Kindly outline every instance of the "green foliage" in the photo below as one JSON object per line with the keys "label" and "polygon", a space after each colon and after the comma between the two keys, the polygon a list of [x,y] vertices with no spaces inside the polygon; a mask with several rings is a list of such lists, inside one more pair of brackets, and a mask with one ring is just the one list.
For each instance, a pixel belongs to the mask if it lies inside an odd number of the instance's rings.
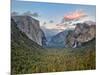
{"label": "green foliage", "polygon": [[33,42],[26,37],[28,36],[24,36],[26,35],[17,29],[19,28],[16,27],[14,22],[12,22],[11,29],[12,27],[11,38],[11,73],[13,74],[17,74],[34,73],[50,72],[67,71],[82,70],[86,70],[90,69],[88,70],[95,69],[96,67],[96,61],[95,56],[96,58],[95,49],[95,45],[90,46],[85,48],[86,47],[82,48],[73,48],[75,49],[71,48],[49,48],[45,49],[40,46],[34,42]]}
{"label": "green foliage", "polygon": [[33,42],[29,39],[28,38],[25,34],[20,31],[19,30],[16,26],[15,22],[12,20],[12,22],[11,29],[12,27],[11,36],[11,72],[12,74],[27,73],[32,73],[33,71],[33,69],[32,69],[35,62],[38,62],[40,60],[40,56],[42,56],[42,52],[44,49],[40,46],[34,42]]}
{"label": "green foliage", "polygon": [[[82,70],[95,69],[95,48],[85,48],[87,49],[83,48],[85,49],[77,49],[73,50],[69,49],[48,49],[44,52],[45,51],[41,52],[45,54],[41,55],[37,55],[39,54],[34,55],[32,55],[28,54],[26,55],[28,56],[20,57],[19,56],[17,57],[21,60],[15,60],[14,62],[19,62],[17,61],[21,62],[19,64],[20,68],[22,65],[23,67],[18,69],[18,70],[16,69],[15,71],[18,71],[14,73],[33,73],[48,72],[54,72],[63,71],[67,71]],[[16,67],[14,66],[16,68],[18,68],[18,64]],[[31,50],[31,54],[32,54],[32,52]],[[23,54],[23,53],[21,54],[22,56]],[[14,64],[16,65],[18,63]],[[27,52],[23,52],[25,53]],[[34,51],[33,53],[34,54]]]}

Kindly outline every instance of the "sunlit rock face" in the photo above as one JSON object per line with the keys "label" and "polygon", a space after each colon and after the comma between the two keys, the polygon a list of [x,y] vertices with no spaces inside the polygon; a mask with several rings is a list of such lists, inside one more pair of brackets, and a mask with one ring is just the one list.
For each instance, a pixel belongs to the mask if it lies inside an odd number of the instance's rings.
{"label": "sunlit rock face", "polygon": [[90,25],[86,23],[80,23],[76,24],[76,27],[74,31],[70,33],[69,34],[69,35],[66,39],[66,46],[69,47],[73,47],[74,48],[82,46],[82,44],[90,41],[96,37],[96,25],[94,24]]}
{"label": "sunlit rock face", "polygon": [[42,46],[44,43],[46,39],[44,33],[41,29],[39,23],[39,21],[29,16],[12,16],[12,17],[16,23],[18,28],[28,36],[28,38],[40,45]]}

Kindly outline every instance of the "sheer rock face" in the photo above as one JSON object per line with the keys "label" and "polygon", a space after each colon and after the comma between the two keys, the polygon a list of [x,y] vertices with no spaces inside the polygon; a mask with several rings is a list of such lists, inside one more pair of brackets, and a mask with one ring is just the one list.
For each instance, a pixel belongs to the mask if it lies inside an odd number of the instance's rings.
{"label": "sheer rock face", "polygon": [[75,25],[77,26],[76,27],[74,31],[70,33],[68,37],[66,38],[67,40],[66,41],[66,45],[70,47],[75,47],[73,48],[81,46],[83,42],[84,43],[89,42],[90,41],[96,37],[96,25],[89,25],[86,23],[79,23]]}
{"label": "sheer rock face", "polygon": [[44,33],[41,29],[39,23],[39,21],[29,16],[12,16],[12,17],[16,23],[18,28],[28,36],[28,38],[40,45],[42,46],[46,39],[47,38],[43,38],[45,37]]}

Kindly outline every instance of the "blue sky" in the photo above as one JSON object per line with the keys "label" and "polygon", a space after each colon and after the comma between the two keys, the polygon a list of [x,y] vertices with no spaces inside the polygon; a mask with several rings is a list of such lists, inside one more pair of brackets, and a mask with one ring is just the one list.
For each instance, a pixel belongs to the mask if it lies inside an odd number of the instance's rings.
{"label": "blue sky", "polygon": [[[72,4],[64,4],[58,3],[60,4],[56,3],[47,3],[41,2],[43,3],[39,2],[35,2],[25,1],[12,0],[12,4],[11,9],[12,12],[17,11],[15,12],[23,13],[29,11],[34,12],[32,13],[36,12],[41,16],[37,18],[40,22],[40,26],[43,26],[44,21],[45,22],[47,23],[44,27],[48,29],[55,29],[59,31],[67,28],[73,28],[73,26],[68,27],[67,25],[66,27],[61,25],[62,26],[57,27],[59,26],[55,26],[60,23],[61,23],[61,22],[64,17],[64,15],[68,14],[69,13],[73,13],[77,11],[81,11],[80,10],[87,15],[88,15],[89,18],[87,19],[90,19],[94,21],[95,21],[96,17],[96,6],[92,5],[86,5]],[[53,24],[52,22],[52,24],[48,22],[51,20],[55,21],[54,22]],[[86,21],[86,18],[85,19]]]}
{"label": "blue sky", "polygon": [[[47,32],[48,30],[48,29],[52,31],[52,30],[56,31],[50,34],[53,35],[53,33],[56,34],[66,29],[72,28],[76,28],[75,27],[74,25],[66,25],[68,26],[61,25],[57,26],[58,23],[59,25],[66,14],[69,16],[68,13],[72,13],[71,15],[73,15],[74,13],[74,17],[76,12],[77,13],[80,13],[77,11],[80,11],[81,9],[82,13],[80,14],[84,14],[84,13],[89,16],[83,19],[80,20],[84,20],[89,19],[95,21],[96,19],[96,6],[92,5],[81,5],[77,4],[79,5],[75,4],[64,4],[58,3],[60,4],[56,3],[52,3],[36,2],[24,1],[12,0],[11,11],[12,12],[25,13],[23,12],[31,11],[32,13],[36,12],[41,16],[37,18],[40,22],[40,25],[41,27],[44,31],[47,36],[48,34],[51,35]],[[54,22],[53,24],[52,22],[52,24],[48,22],[51,20],[55,21]],[[46,22],[46,25],[43,25],[44,22]]]}
{"label": "blue sky", "polygon": [[41,15],[41,18],[45,20],[49,19],[53,20],[58,21],[62,18],[63,18],[64,14],[66,14],[68,12],[72,12],[77,10],[81,10],[89,14],[89,16],[93,16],[95,20],[95,14],[96,14],[95,10],[95,6],[91,5],[78,5],[74,4],[76,5],[70,4],[63,4],[49,3],[42,3],[34,2],[22,1],[12,0],[12,9],[10,10],[15,11],[16,11],[20,13],[22,13],[26,11],[37,12]]}

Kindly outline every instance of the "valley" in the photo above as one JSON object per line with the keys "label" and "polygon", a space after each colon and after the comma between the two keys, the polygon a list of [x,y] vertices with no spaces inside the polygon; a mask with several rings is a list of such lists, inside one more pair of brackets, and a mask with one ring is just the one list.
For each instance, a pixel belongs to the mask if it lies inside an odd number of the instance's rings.
{"label": "valley", "polygon": [[[95,34],[95,26],[90,26],[83,24],[83,26],[78,26],[80,27],[73,32],[73,31],[69,32],[62,32],[53,37],[52,44],[52,45],[56,45],[58,46],[44,47],[46,44],[46,38],[44,33],[41,29],[38,23],[37,23],[38,21],[28,16],[17,16],[17,18],[15,17],[11,19],[11,74],[25,74],[36,73],[53,72],[69,71],[86,70],[92,70],[96,69],[96,54],[95,43],[96,39]],[[60,45],[69,45],[69,47],[59,47],[58,43],[60,43]],[[74,48],[73,49],[73,44],[76,44],[76,47]],[[81,44],[79,47],[79,43]],[[90,36],[88,36],[89,33]],[[75,42],[76,40],[77,44]],[[81,25],[80,23],[79,25]],[[86,34],[87,32],[88,34]],[[85,36],[85,40],[84,38]],[[54,42],[55,40],[55,44]],[[29,20],[30,19],[32,20]],[[81,31],[82,30],[84,31]]]}

